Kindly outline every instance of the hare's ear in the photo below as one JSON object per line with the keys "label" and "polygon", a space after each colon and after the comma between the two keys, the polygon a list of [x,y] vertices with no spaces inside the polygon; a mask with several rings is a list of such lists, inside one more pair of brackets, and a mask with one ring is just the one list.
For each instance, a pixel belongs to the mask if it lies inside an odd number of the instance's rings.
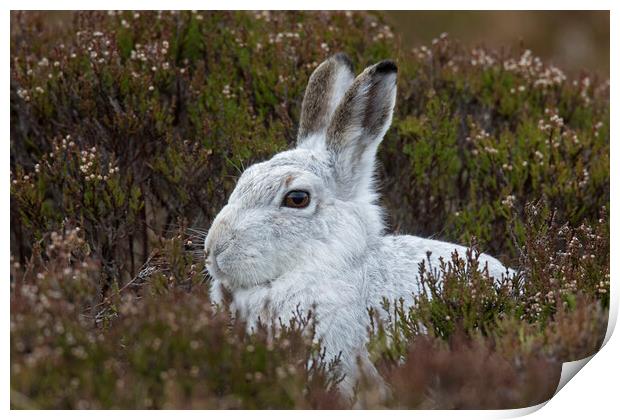
{"label": "hare's ear", "polygon": [[391,123],[396,95],[396,83],[397,67],[394,62],[386,60],[369,67],[355,79],[336,110],[326,133],[326,149],[332,153],[336,182],[343,199],[363,199],[374,200],[375,196],[373,185],[374,166],[377,148]]}
{"label": "hare's ear", "polygon": [[319,147],[324,147],[324,134],[336,108],[354,79],[353,67],[349,58],[343,53],[339,53],[332,56],[317,67],[310,77],[302,104],[301,114],[297,142],[297,147],[309,149]]}

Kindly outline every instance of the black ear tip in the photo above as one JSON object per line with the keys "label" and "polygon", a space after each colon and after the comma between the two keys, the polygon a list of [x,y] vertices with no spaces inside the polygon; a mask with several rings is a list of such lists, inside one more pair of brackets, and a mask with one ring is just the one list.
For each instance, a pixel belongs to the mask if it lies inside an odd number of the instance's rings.
{"label": "black ear tip", "polygon": [[391,60],[383,60],[375,65],[375,72],[378,73],[385,74],[392,73],[396,73],[399,71],[395,62]]}
{"label": "black ear tip", "polygon": [[342,52],[341,52],[334,54],[332,57],[335,61],[341,64],[346,66],[352,73],[354,73],[354,69],[353,64],[351,60],[348,56],[348,55]]}

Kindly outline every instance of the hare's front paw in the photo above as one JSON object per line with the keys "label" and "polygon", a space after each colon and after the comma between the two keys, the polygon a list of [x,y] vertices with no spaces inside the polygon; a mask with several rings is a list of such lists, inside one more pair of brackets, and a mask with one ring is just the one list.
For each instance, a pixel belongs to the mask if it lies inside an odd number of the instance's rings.
{"label": "hare's front paw", "polygon": [[224,301],[224,291],[223,286],[219,280],[212,279],[210,289],[210,295],[211,303],[215,305],[222,305]]}

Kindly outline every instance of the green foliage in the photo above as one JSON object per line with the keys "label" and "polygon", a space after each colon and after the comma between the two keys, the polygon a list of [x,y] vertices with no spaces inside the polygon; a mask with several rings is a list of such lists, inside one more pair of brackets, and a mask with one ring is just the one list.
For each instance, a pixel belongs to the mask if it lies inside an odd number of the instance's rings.
{"label": "green foliage", "polygon": [[[11,15],[11,401],[15,408],[339,408],[351,406],[336,390],[338,361],[325,361],[314,335],[314,317],[299,313],[293,323],[275,330],[262,324],[248,334],[242,320],[211,304],[202,264],[201,237],[229,195],[242,169],[294,144],[304,87],[314,67],[335,51],[350,54],[358,72],[380,59],[395,58],[399,63],[397,114],[379,152],[383,199],[393,230],[475,245],[466,261],[453,258],[432,274],[420,265],[420,282],[425,292],[410,309],[397,302],[385,302],[385,322],[372,312],[369,350],[392,391],[390,399],[378,401],[371,385],[359,388],[359,407],[458,408],[516,407],[544,401],[556,387],[560,362],[590,355],[600,346],[609,306],[609,83],[586,74],[572,80],[526,51],[499,52],[465,48],[442,34],[431,46],[404,52],[379,15],[366,13],[268,12],[84,12],[73,14],[59,27],[50,24],[45,13],[28,12]],[[519,273],[496,285],[476,262],[477,249],[498,256]]]}

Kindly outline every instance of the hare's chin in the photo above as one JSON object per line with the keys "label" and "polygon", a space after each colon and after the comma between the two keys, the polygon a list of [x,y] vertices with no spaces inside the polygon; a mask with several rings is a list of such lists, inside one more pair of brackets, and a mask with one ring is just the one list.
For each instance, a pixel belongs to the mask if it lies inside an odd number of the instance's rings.
{"label": "hare's chin", "polygon": [[245,279],[239,278],[224,271],[216,261],[212,260],[207,260],[206,265],[207,270],[212,278],[218,281],[225,286],[228,290],[234,290],[240,288],[247,287]]}
{"label": "hare's chin", "polygon": [[214,258],[212,259],[206,259],[206,266],[207,270],[212,278],[226,284],[230,282],[229,276],[221,270]]}
{"label": "hare's chin", "polygon": [[221,265],[211,259],[207,259],[205,266],[209,274],[214,280],[218,281],[228,289],[231,291],[235,290],[267,285],[271,285],[272,279],[266,278],[260,278],[249,276],[235,275],[239,273],[228,273],[221,268]]}

